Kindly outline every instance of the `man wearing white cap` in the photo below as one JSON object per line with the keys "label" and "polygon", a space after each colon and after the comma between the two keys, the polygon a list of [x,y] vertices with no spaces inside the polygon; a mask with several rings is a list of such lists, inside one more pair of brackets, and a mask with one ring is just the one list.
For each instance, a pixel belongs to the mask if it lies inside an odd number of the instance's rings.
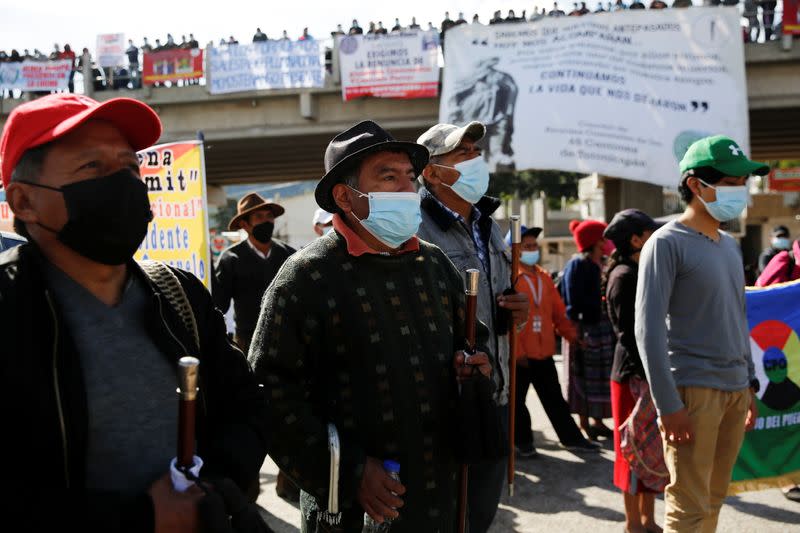
{"label": "man wearing white cap", "polygon": [[[418,233],[419,237],[440,247],[460,272],[473,267],[481,272],[478,308],[478,317],[491,331],[489,346],[497,389],[495,400],[498,416],[504,429],[508,428],[508,380],[509,350],[507,334],[510,313],[515,324],[526,322],[529,303],[525,294],[503,294],[510,286],[510,261],[500,228],[491,217],[500,204],[499,200],[485,196],[489,183],[489,169],[477,144],[487,132],[483,123],[473,121],[463,127],[447,124],[436,124],[416,141],[427,148],[431,157],[420,178],[425,187],[421,191],[422,223]],[[494,518],[505,478],[505,458],[500,458],[470,467],[469,488],[469,529],[471,533],[487,531]]]}
{"label": "man wearing white cap", "polygon": [[314,231],[318,236],[322,236],[333,230],[333,214],[321,208],[319,208],[315,211],[312,223]]}

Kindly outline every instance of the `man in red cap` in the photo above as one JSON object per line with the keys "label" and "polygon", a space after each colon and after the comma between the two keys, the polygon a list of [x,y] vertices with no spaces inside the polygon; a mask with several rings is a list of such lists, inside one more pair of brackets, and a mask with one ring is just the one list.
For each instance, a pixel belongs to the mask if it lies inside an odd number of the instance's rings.
{"label": "man in red cap", "polygon": [[[152,217],[146,186],[140,176],[136,151],[154,144],[162,132],[159,118],[151,108],[133,99],[117,98],[101,104],[83,95],[55,94],[18,106],[8,118],[0,142],[0,173],[17,229],[30,242],[0,254],[0,338],[4,339],[0,379],[0,417],[11,431],[4,435],[5,456],[12,458],[4,468],[3,481],[16,490],[9,507],[24,517],[31,530],[45,531],[64,528],[85,531],[195,531],[209,517],[199,512],[209,500],[196,485],[183,493],[174,490],[168,468],[177,447],[176,375],[179,357],[190,355],[200,359],[200,394],[196,419],[196,450],[205,462],[201,475],[234,481],[243,488],[256,476],[265,456],[265,432],[261,426],[263,399],[243,355],[227,339],[223,320],[201,282],[185,272],[161,266],[189,307],[180,314],[171,297],[132,260]],[[195,317],[197,336],[181,319],[188,315]],[[44,497],[48,503],[47,513],[40,510]]]}

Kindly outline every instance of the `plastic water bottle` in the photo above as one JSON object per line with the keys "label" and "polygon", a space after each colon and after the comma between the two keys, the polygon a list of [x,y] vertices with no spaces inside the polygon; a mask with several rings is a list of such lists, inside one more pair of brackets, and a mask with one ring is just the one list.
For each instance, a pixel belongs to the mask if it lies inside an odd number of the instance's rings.
{"label": "plastic water bottle", "polygon": [[[371,518],[366,512],[364,515],[364,525],[362,533],[385,533],[390,531],[391,527],[392,519],[388,518],[385,518],[383,523],[378,523]],[[386,460],[382,463],[384,469],[390,477],[400,483],[400,478],[399,474],[400,470],[400,464],[391,460]]]}

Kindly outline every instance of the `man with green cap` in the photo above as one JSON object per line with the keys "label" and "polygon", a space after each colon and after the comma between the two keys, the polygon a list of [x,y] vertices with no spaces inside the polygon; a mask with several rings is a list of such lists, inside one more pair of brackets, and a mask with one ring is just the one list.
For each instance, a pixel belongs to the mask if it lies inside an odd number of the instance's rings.
{"label": "man with green cap", "polygon": [[736,142],[724,135],[700,139],[690,146],[680,164],[681,177],[679,191],[687,206],[681,217],[657,230],[644,246],[641,256],[636,298],[635,327],[638,346],[660,419],[666,460],[671,480],[665,491],[666,513],[664,530],[668,532],[713,532],[731,477],[731,473],[746,431],[752,428],[757,416],[754,392],[758,387],[751,355],[745,305],[745,283],[741,252],[735,239],[720,229],[720,223],[738,218],[748,204],[747,180],[750,175],[765,175],[769,170],[767,165],[750,160]]}

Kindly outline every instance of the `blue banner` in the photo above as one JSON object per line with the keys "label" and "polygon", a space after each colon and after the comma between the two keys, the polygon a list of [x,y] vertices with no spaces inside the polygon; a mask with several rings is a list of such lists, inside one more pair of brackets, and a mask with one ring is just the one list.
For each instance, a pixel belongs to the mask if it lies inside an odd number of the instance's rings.
{"label": "blue banner", "polygon": [[325,68],[323,55],[320,44],[313,40],[297,41],[282,40],[274,41],[258,42],[246,45],[227,45],[208,49],[209,73],[209,89],[211,94],[218,94],[257,90],[323,87]]}

